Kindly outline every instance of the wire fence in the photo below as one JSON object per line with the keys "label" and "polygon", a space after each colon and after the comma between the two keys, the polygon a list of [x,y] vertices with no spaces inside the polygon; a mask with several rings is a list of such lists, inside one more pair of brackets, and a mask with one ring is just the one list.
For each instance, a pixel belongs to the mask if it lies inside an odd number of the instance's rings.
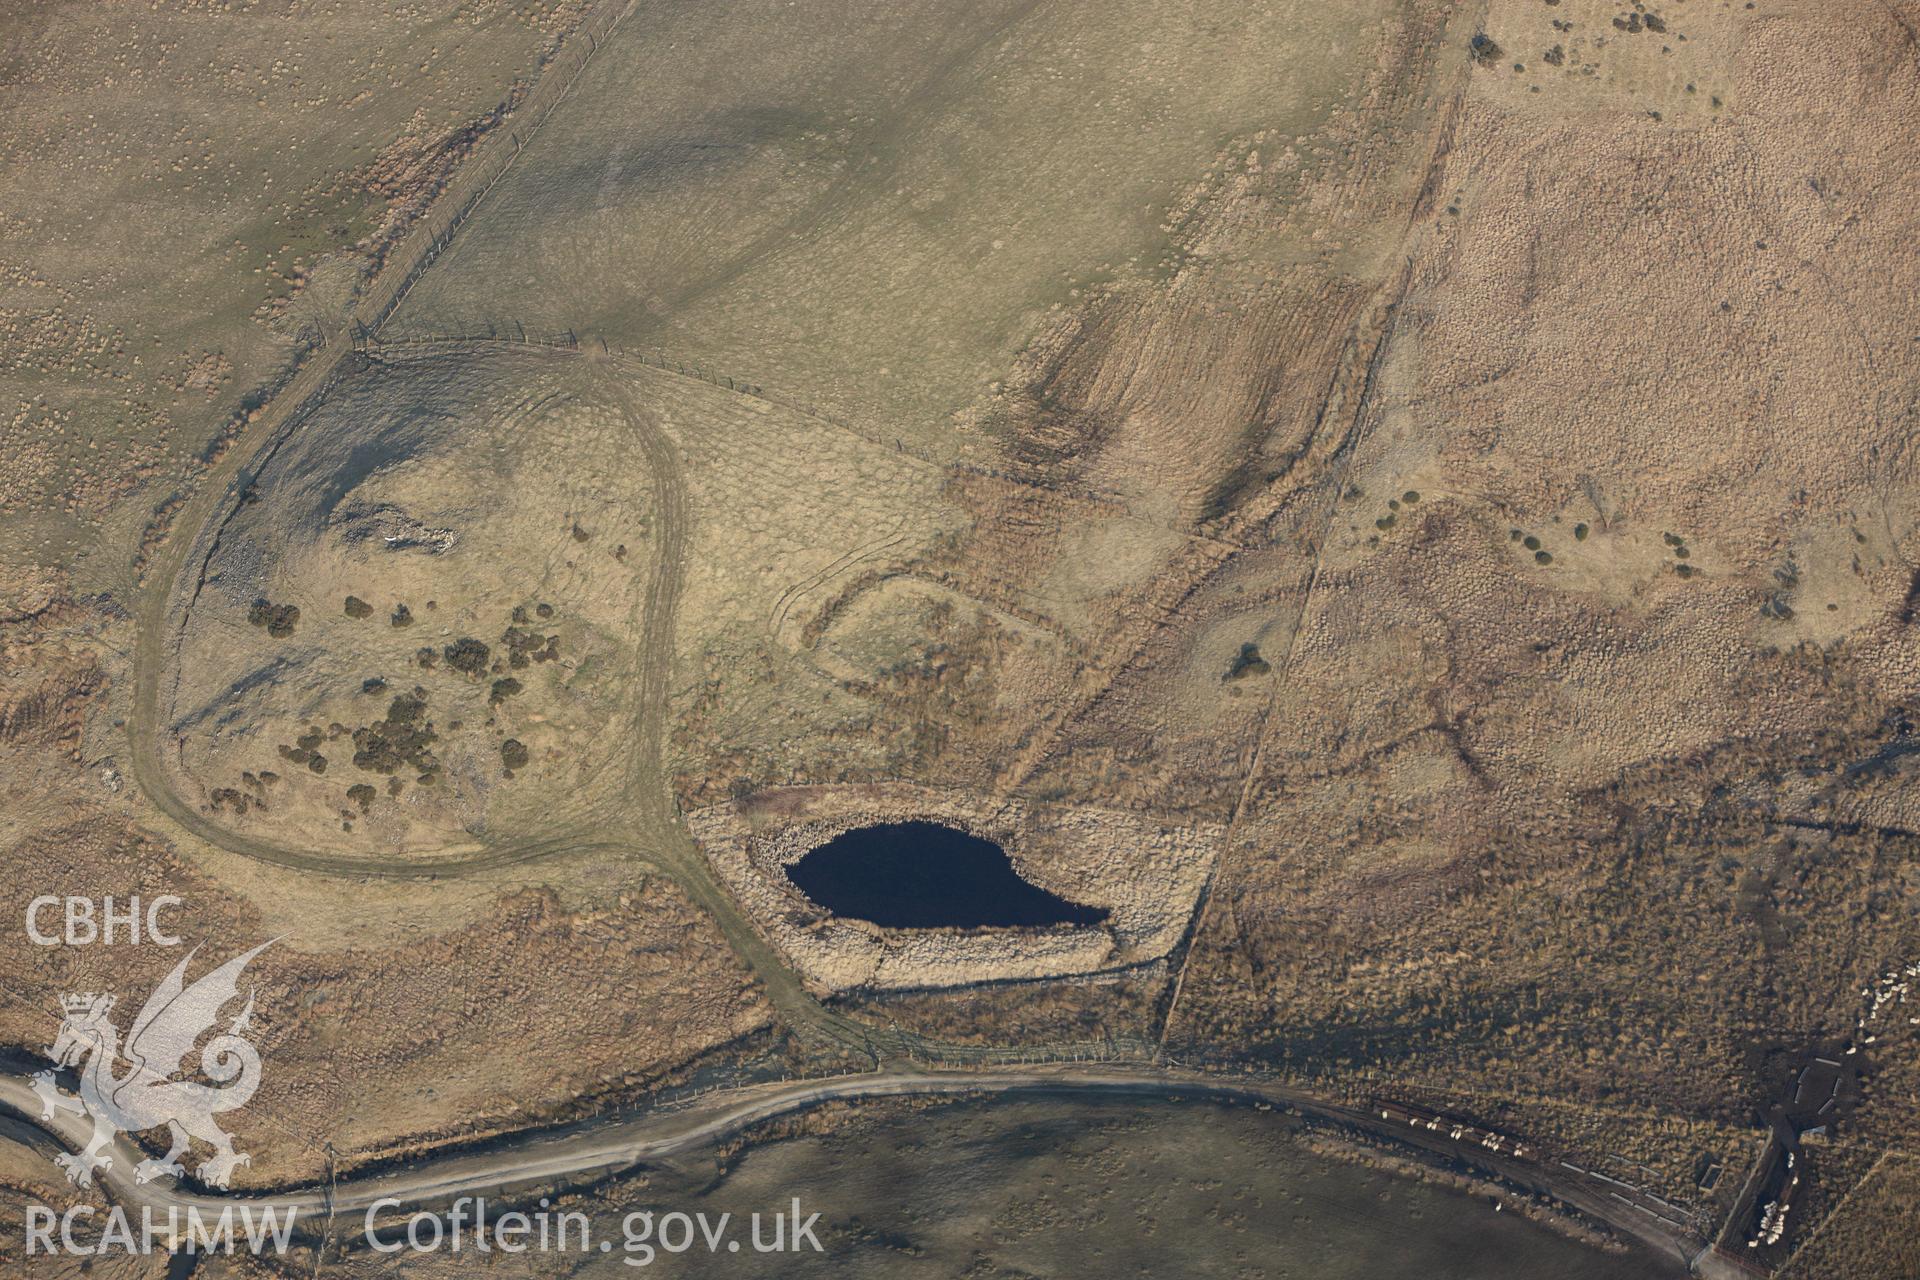
{"label": "wire fence", "polygon": [[383,348],[461,347],[500,344],[535,347],[566,352],[598,351],[602,355],[688,378],[802,415],[874,445],[911,458],[931,468],[945,469],[948,465],[930,451],[901,437],[883,438],[825,407],[771,392],[756,379],[683,360],[657,349],[637,349],[615,344],[600,336],[583,337],[571,329],[553,333],[530,332],[521,323],[488,322],[465,331],[375,335],[366,327],[355,327],[352,336],[356,349],[375,354]]}
{"label": "wire fence", "polygon": [[936,1041],[908,1032],[891,1029],[871,1035],[870,1049],[878,1059],[904,1058],[922,1066],[952,1068],[1088,1063],[1156,1065],[1159,1045],[1145,1037],[1112,1037],[1095,1040],[1027,1045],[968,1045]]}
{"label": "wire fence", "polygon": [[583,335],[571,329],[554,332],[529,331],[521,322],[482,321],[470,329],[388,335],[356,322],[350,331],[355,350],[371,354],[408,349],[465,348],[493,345],[523,346],[572,354],[597,353],[694,380],[795,413],[947,475],[986,477],[1013,488],[1045,494],[1051,502],[1066,496],[1107,509],[1111,513],[1165,529],[1187,539],[1235,552],[1246,548],[1181,522],[1148,518],[1135,513],[1120,490],[1078,481],[1068,490],[1053,482],[1043,483],[975,457],[947,459],[903,436],[884,436],[817,402],[803,401],[768,389],[759,379],[681,359],[661,350],[625,347],[598,335]]}
{"label": "wire fence", "polygon": [[375,333],[395,313],[415,283],[449,246],[456,232],[523,152],[529,140],[570,92],[590,62],[636,5],[637,0],[594,7],[540,69],[533,87],[520,101],[511,103],[499,126],[507,131],[488,140],[460,166],[424,216],[402,237],[393,260],[408,262],[406,270],[393,274],[381,271],[355,308],[356,333]]}
{"label": "wire fence", "polygon": [[[1159,1046],[1150,1038],[1129,1036],[1033,1045],[964,1045],[939,1041],[900,1029],[874,1029],[846,1047],[865,1053],[877,1072],[889,1062],[907,1061],[928,1069],[951,1070],[1081,1064],[1152,1067],[1166,1064],[1155,1056]],[[780,1072],[767,1074],[747,1073],[739,1076],[708,1080],[696,1085],[659,1090],[645,1100],[648,1112],[670,1113],[694,1109],[715,1096],[754,1086],[802,1083],[823,1078],[809,1073]]]}

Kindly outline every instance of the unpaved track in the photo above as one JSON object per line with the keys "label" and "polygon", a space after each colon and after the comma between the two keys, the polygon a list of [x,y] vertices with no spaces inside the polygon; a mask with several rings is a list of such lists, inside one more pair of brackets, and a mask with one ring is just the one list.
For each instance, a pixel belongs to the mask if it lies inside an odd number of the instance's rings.
{"label": "unpaved track", "polygon": [[825,1008],[739,910],[731,896],[716,881],[707,862],[680,819],[663,763],[677,609],[688,552],[685,490],[677,452],[647,409],[635,403],[630,383],[606,360],[603,388],[625,415],[653,476],[656,526],[661,532],[640,630],[640,673],[628,790],[631,803],[626,834],[652,864],[672,878],[715,922],[741,960],[753,970],[770,1002],[791,1028],[846,1047],[864,1050],[869,1034],[862,1024]]}
{"label": "unpaved track", "polygon": [[[620,854],[658,866],[712,916],[788,1025],[798,1033],[873,1053],[874,1029],[822,1006],[737,909],[678,820],[661,767],[675,612],[685,566],[687,521],[677,456],[621,377],[609,371],[605,384],[627,417],[655,478],[661,537],[645,607],[629,814],[618,826],[509,846],[474,846],[441,856],[383,860],[327,854],[238,834],[213,821],[176,793],[160,754],[166,731],[158,711],[176,637],[169,602],[207,523],[220,515],[264,459],[364,356],[349,335],[371,340],[507,165],[494,152],[521,150],[587,64],[582,57],[563,80],[544,79],[511,120],[487,138],[467,169],[487,176],[477,190],[458,181],[403,240],[343,323],[324,337],[176,517],[174,534],[151,562],[137,608],[133,708],[128,727],[130,774],[163,817],[208,846],[298,871],[355,877],[426,878],[463,875],[566,854]],[[1004,1068],[962,1073],[927,1073],[890,1066],[874,1073],[737,1090],[697,1109],[614,1118],[511,1138],[478,1153],[437,1155],[410,1167],[320,1188],[254,1197],[213,1195],[186,1190],[167,1178],[139,1187],[131,1175],[142,1154],[122,1136],[111,1149],[115,1164],[101,1178],[117,1202],[132,1208],[217,1210],[234,1204],[297,1209],[308,1223],[341,1214],[338,1235],[358,1229],[358,1216],[377,1200],[394,1197],[408,1205],[535,1186],[586,1185],[633,1166],[713,1144],[763,1122],[832,1101],[914,1096],[1012,1094],[1209,1098],[1290,1106],[1310,1116],[1383,1131],[1372,1117],[1277,1085],[1228,1081],[1144,1066],[1095,1070]],[[1679,1260],[1692,1255],[1698,1242],[1674,1236],[1635,1213],[1532,1165],[1476,1155],[1477,1161],[1519,1184],[1546,1191]],[[0,1074],[0,1104],[74,1151],[85,1145],[89,1123],[65,1114],[41,1121],[39,1100],[24,1077]],[[1396,1129],[1392,1137],[1456,1155]],[[615,23],[633,8],[632,0],[614,0]]]}
{"label": "unpaved track", "polygon": [[[1025,1068],[959,1073],[924,1073],[897,1069],[730,1091],[704,1106],[674,1113],[615,1117],[516,1137],[471,1154],[451,1153],[395,1170],[345,1180],[333,1186],[254,1196],[220,1196],[185,1190],[169,1178],[136,1186],[131,1173],[140,1156],[121,1138],[112,1149],[113,1165],[100,1176],[114,1199],[134,1213],[148,1207],[163,1222],[169,1208],[214,1213],[227,1206],[296,1211],[309,1238],[324,1230],[332,1240],[348,1240],[361,1233],[368,1209],[381,1200],[398,1200],[401,1214],[466,1196],[488,1195],[503,1200],[557,1187],[584,1187],[635,1167],[713,1145],[762,1123],[831,1102],[907,1097],[1026,1094],[1091,1100],[1119,1097],[1258,1103],[1292,1109],[1311,1118],[1375,1133],[1446,1156],[1465,1159],[1513,1185],[1548,1194],[1609,1225],[1675,1263],[1704,1264],[1702,1241],[1666,1228],[1645,1214],[1539,1164],[1460,1148],[1443,1138],[1387,1124],[1371,1112],[1331,1103],[1286,1086],[1263,1081],[1234,1081],[1168,1069],[1127,1068],[1079,1069]],[[90,1129],[87,1123],[64,1114],[41,1121],[38,1100],[24,1078],[0,1075],[0,1103],[76,1150]]]}
{"label": "unpaved track", "polygon": [[[296,870],[352,877],[414,878],[459,876],[550,857],[608,853],[653,866],[676,882],[715,922],[759,980],[768,999],[790,1027],[817,1040],[869,1053],[867,1027],[821,1006],[715,882],[706,861],[678,818],[662,764],[676,615],[688,554],[686,492],[677,451],[613,365],[577,349],[478,343],[447,344],[447,350],[498,348],[550,358],[584,360],[600,366],[595,386],[617,406],[650,471],[655,539],[649,582],[639,610],[635,686],[632,692],[633,743],[621,815],[590,830],[569,832],[539,841],[469,848],[452,854],[381,858],[314,851],[235,833],[207,817],[176,792],[159,752],[166,728],[159,721],[159,692],[176,629],[167,614],[173,576],[155,582],[142,623],[143,642],[136,656],[142,664],[131,731],[135,780],[159,808],[182,827],[215,847]],[[251,456],[265,457],[287,433],[301,429],[296,411]],[[211,518],[229,509],[239,486],[229,482]],[[198,573],[200,567],[190,559],[173,572]]]}
{"label": "unpaved track", "polygon": [[[648,861],[619,820],[605,821],[540,840],[505,844],[474,843],[445,852],[386,857],[318,851],[238,833],[209,817],[178,792],[162,757],[172,737],[161,715],[161,695],[179,636],[189,623],[190,609],[172,617],[173,586],[183,573],[201,573],[212,544],[181,531],[172,561],[157,571],[143,601],[135,660],[135,707],[128,729],[132,773],[140,788],[168,818],[211,846],[300,871],[353,877],[424,878],[462,875],[569,853],[628,849]],[[656,537],[651,575],[640,609],[633,711],[636,745],[629,767],[627,792],[643,831],[656,830],[664,788],[659,766],[674,638],[675,611],[686,561],[686,507],[677,454],[651,415],[635,405],[629,390],[609,371],[601,387],[621,411],[650,472]],[[303,416],[323,396],[330,379],[350,369],[337,363],[313,392],[288,388],[301,402],[250,454],[248,462],[264,462],[301,424]],[[584,358],[576,349],[466,342],[445,344],[445,353],[495,350],[552,359]],[[242,485],[231,479],[224,485],[210,483],[213,511],[191,514],[218,521],[231,513]],[[234,474],[257,475],[256,464]]]}
{"label": "unpaved track", "polygon": [[[641,625],[635,749],[629,763],[631,809],[625,821],[520,844],[470,846],[437,856],[379,859],[330,854],[237,833],[214,821],[176,791],[162,756],[170,737],[161,714],[162,693],[184,616],[172,617],[173,589],[185,573],[201,570],[192,560],[208,522],[224,518],[246,483],[336,384],[372,358],[348,337],[377,344],[378,330],[494,182],[504,173],[585,68],[589,51],[563,79],[544,78],[507,124],[490,135],[456,181],[398,245],[340,328],[328,331],[235,447],[208,475],[176,517],[174,533],[153,560],[136,611],[133,709],[127,725],[129,772],[145,796],[179,831],[217,849],[302,872],[365,878],[435,878],[464,875],[564,855],[618,854],[659,867],[710,913],[743,960],[756,972],[771,1002],[797,1033],[866,1052],[868,1029],[823,1007],[756,932],[717,884],[674,810],[660,765],[676,612],[687,551],[685,498],[677,455],[650,413],[635,404],[625,382],[609,368],[604,387],[621,407],[653,477],[658,542]],[[585,23],[555,60],[564,62],[582,39],[596,50],[633,7],[632,0],[614,0]],[[583,358],[579,350],[524,347],[562,358]]]}
{"label": "unpaved track", "polygon": [[569,92],[605,39],[632,10],[636,0],[608,0],[589,14],[556,54],[535,87],[502,126],[490,132],[447,187],[396,246],[337,327],[324,327],[318,346],[306,352],[294,375],[271,399],[237,445],[204,478],[200,488],[176,515],[173,532],[149,566],[135,613],[138,630],[133,664],[134,696],[128,727],[129,771],[138,786],[168,820],[208,845],[301,871],[376,877],[445,875],[507,865],[608,843],[576,835],[511,847],[465,850],[441,859],[416,859],[403,863],[345,859],[237,834],[212,821],[175,792],[160,755],[166,728],[160,716],[161,692],[177,637],[169,615],[172,592],[200,541],[199,532],[231,506],[241,486],[342,376],[352,373],[363,358],[350,336],[374,337],[411,288]]}

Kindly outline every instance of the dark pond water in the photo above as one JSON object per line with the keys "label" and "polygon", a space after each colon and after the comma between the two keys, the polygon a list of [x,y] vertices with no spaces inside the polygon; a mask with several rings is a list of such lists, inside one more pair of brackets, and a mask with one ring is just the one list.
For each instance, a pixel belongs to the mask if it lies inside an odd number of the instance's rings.
{"label": "dark pond water", "polygon": [[895,928],[1000,927],[1098,923],[1108,912],[1074,903],[1021,879],[1000,845],[963,831],[922,820],[872,825],[842,833],[786,868],[791,882],[812,901],[836,914]]}

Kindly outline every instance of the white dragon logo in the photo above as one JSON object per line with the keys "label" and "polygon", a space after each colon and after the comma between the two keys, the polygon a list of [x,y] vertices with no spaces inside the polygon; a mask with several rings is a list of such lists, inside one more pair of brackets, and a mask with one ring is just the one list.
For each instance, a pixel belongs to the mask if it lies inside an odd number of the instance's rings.
{"label": "white dragon logo", "polygon": [[[232,1140],[213,1120],[215,1114],[243,1107],[257,1090],[261,1076],[260,1054],[242,1035],[250,1026],[254,996],[226,1030],[208,1041],[199,1058],[200,1071],[215,1084],[173,1078],[203,1032],[217,1021],[221,1007],[239,995],[237,982],[243,970],[271,941],[226,962],[188,986],[184,974],[198,947],[189,953],[150,996],[133,1023],[124,1049],[109,1015],[116,997],[91,993],[63,996],[64,1022],[48,1054],[62,1067],[76,1067],[81,1078],[78,1096],[59,1091],[52,1070],[37,1073],[32,1080],[48,1120],[58,1111],[91,1116],[95,1130],[82,1152],[54,1157],[71,1183],[90,1187],[95,1169],[110,1171],[113,1157],[101,1153],[119,1132],[138,1133],[166,1124],[172,1144],[164,1157],[141,1160],[134,1173],[138,1184],[163,1174],[182,1176],[181,1159],[195,1138],[215,1148],[195,1172],[208,1187],[226,1188],[235,1167],[250,1163],[250,1155],[234,1151]],[[130,1067],[116,1078],[114,1067],[124,1060]]]}

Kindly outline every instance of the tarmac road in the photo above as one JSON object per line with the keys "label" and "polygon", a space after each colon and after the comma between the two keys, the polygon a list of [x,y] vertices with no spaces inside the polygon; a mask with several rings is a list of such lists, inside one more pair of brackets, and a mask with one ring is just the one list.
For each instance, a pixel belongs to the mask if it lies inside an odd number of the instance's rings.
{"label": "tarmac road", "polygon": [[[1723,1274],[1700,1238],[1679,1232],[1545,1164],[1462,1148],[1439,1135],[1413,1131],[1381,1120],[1376,1113],[1332,1103],[1288,1086],[1258,1080],[1229,1080],[1172,1068],[1030,1068],[926,1073],[901,1069],[750,1087],[713,1095],[704,1105],[680,1111],[622,1115],[519,1135],[479,1151],[438,1155],[398,1169],[343,1180],[330,1190],[320,1187],[259,1195],[216,1195],[186,1189],[168,1177],[137,1186],[132,1173],[141,1156],[122,1136],[112,1146],[113,1165],[99,1174],[107,1192],[132,1214],[148,1207],[163,1222],[169,1209],[216,1214],[224,1207],[296,1211],[302,1233],[344,1240],[363,1230],[368,1210],[383,1200],[399,1200],[400,1208],[382,1210],[381,1220],[447,1204],[459,1197],[484,1195],[503,1201],[561,1188],[583,1188],[620,1172],[719,1143],[759,1124],[830,1102],[901,1097],[1031,1094],[1058,1097],[1119,1097],[1261,1103],[1366,1131],[1455,1159],[1464,1159],[1515,1186],[1546,1193],[1640,1242],[1665,1259],[1706,1276]],[[27,1078],[13,1073],[0,1075],[0,1104],[75,1151],[91,1132],[90,1121],[64,1113],[43,1121],[40,1103]]]}
{"label": "tarmac road", "polygon": [[[176,532],[156,556],[139,600],[128,772],[165,819],[210,846],[296,870],[329,875],[415,878],[462,874],[575,852],[617,852],[658,865],[708,911],[762,982],[783,1019],[798,1031],[853,1047],[869,1046],[872,1029],[821,1006],[718,886],[675,815],[659,766],[672,621],[684,564],[686,524],[677,457],[617,376],[606,379],[625,410],[655,478],[662,542],[646,605],[639,698],[642,726],[632,761],[637,809],[621,827],[512,846],[471,846],[443,857],[385,861],[335,856],[243,836],[220,826],[175,792],[161,756],[164,727],[159,712],[175,627],[169,606],[173,584],[187,571],[202,531],[313,404],[363,357],[350,335],[375,335],[412,282],[446,244],[444,238],[485,192],[481,191],[451,191],[459,208],[448,218],[437,205],[399,246],[341,327],[328,333],[177,516]],[[401,1199],[407,1210],[467,1195],[509,1196],[515,1188],[588,1185],[622,1170],[713,1144],[770,1119],[836,1100],[967,1094],[1123,1095],[1265,1102],[1381,1134],[1452,1157],[1464,1154],[1444,1140],[1385,1126],[1377,1117],[1274,1084],[1209,1078],[1166,1067],[1009,1068],[927,1073],[889,1064],[871,1073],[734,1090],[686,1111],[616,1117],[504,1139],[482,1151],[445,1153],[411,1166],[347,1180],[334,1188],[310,1188],[259,1196],[207,1194],[164,1179],[137,1186],[132,1171],[142,1156],[123,1136],[113,1145],[114,1166],[100,1174],[106,1189],[123,1207],[212,1211],[239,1204],[297,1210],[307,1222],[334,1220],[336,1239],[358,1231],[367,1207],[384,1198]],[[1695,1239],[1674,1234],[1645,1215],[1540,1165],[1474,1152],[1474,1161],[1518,1185],[1546,1192],[1708,1275],[1716,1264]],[[0,1072],[0,1104],[72,1151],[85,1144],[91,1123],[63,1113],[45,1121],[27,1076]],[[490,150],[522,147],[575,78],[540,83],[511,128],[494,132],[468,166],[479,173]]]}

